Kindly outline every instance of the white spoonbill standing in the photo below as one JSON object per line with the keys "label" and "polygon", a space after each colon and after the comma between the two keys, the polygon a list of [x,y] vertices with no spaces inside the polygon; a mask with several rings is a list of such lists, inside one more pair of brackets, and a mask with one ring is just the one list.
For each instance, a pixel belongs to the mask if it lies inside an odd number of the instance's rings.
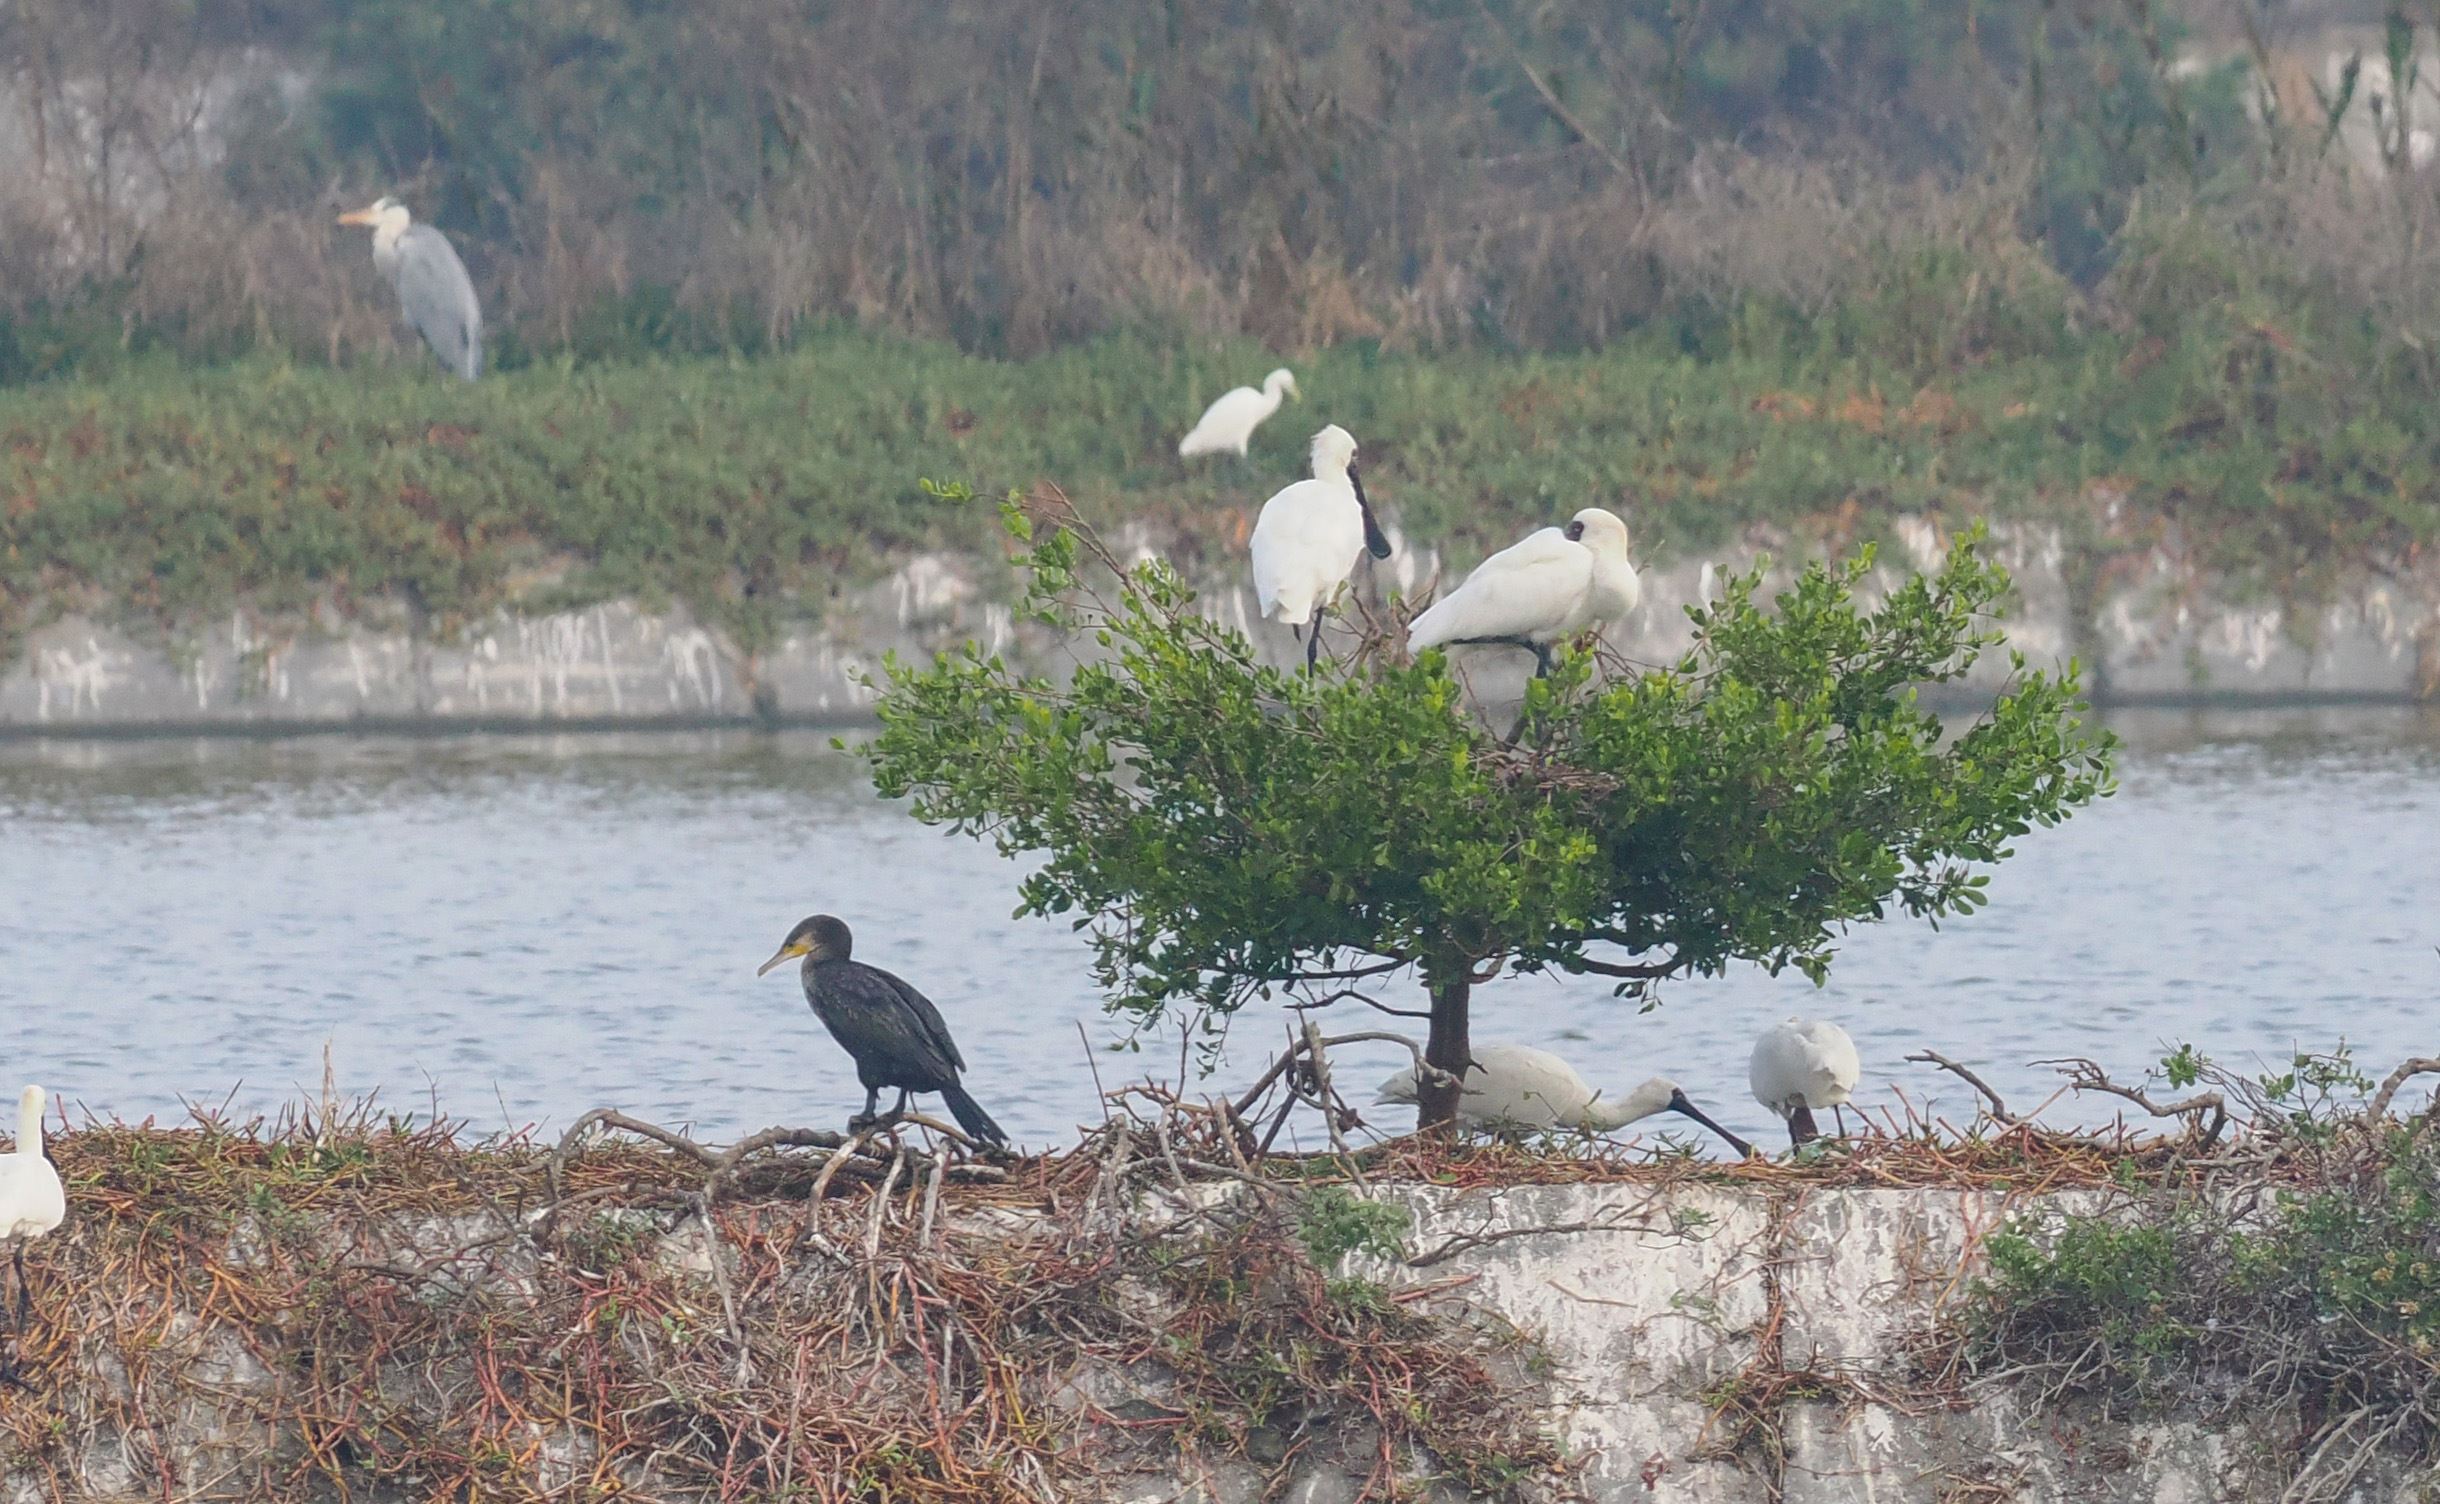
{"label": "white spoonbill standing", "polygon": [[1468,644],[1505,644],[1533,651],[1541,675],[1550,670],[1552,646],[1619,620],[1635,609],[1642,597],[1639,577],[1630,559],[1628,525],[1606,509],[1581,509],[1563,528],[1543,528],[1483,561],[1458,588],[1415,618],[1409,628],[1409,648],[1418,653],[1429,647]]}
{"label": "white spoonbill standing", "polygon": [[1306,632],[1307,667],[1317,662],[1321,614],[1367,550],[1376,558],[1388,558],[1392,548],[1376,522],[1361,485],[1354,438],[1335,423],[1317,431],[1311,442],[1311,478],[1291,484],[1271,497],[1261,509],[1250,539],[1253,579],[1262,616]]}
{"label": "white spoonbill standing", "polygon": [[[1752,1154],[1752,1146],[1697,1109],[1673,1081],[1655,1076],[1620,1097],[1609,1097],[1591,1088],[1565,1060],[1545,1050],[1517,1044],[1498,1043],[1475,1047],[1461,1089],[1457,1112],[1459,1123],[1472,1130],[1503,1133],[1550,1131],[1612,1132],[1628,1124],[1665,1111],[1684,1115],[1718,1135],[1742,1157]],[[1382,1104],[1413,1105],[1418,1101],[1418,1074],[1413,1065],[1382,1083],[1377,1100]]]}
{"label": "white spoonbill standing", "polygon": [[[65,1218],[64,1191],[56,1170],[45,1156],[43,1142],[44,1090],[29,1084],[20,1095],[17,1135],[12,1153],[0,1157],[0,1240],[9,1246],[17,1287],[13,1327],[22,1332],[30,1304],[22,1257],[26,1243],[57,1228]],[[0,1364],[0,1381],[15,1381],[17,1365],[13,1354]]]}
{"label": "white spoonbill standing", "polygon": [[1833,1021],[1791,1018],[1764,1032],[1755,1045],[1749,1064],[1749,1083],[1756,1100],[1788,1123],[1792,1145],[1799,1146],[1819,1136],[1813,1113],[1845,1104],[1861,1075],[1860,1057],[1848,1033]]}
{"label": "white spoonbill standing", "polygon": [[1178,446],[1180,458],[1216,453],[1231,453],[1245,457],[1253,431],[1280,408],[1283,395],[1301,400],[1293,374],[1284,367],[1269,372],[1260,390],[1244,386],[1233,388],[1214,400]]}
{"label": "white spoonbill standing", "polygon": [[412,223],[409,211],[394,198],[385,196],[367,208],[341,215],[337,223],[372,227],[372,255],[378,270],[393,283],[404,317],[415,327],[444,367],[469,382],[479,378],[482,361],[482,322],[478,299],[466,268],[445,236],[434,227]]}

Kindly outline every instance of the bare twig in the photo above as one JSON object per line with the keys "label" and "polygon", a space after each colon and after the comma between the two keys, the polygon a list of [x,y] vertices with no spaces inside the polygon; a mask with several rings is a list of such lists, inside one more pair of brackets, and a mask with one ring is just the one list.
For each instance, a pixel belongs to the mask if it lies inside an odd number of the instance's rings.
{"label": "bare twig", "polygon": [[2058,1067],[2067,1078],[2069,1089],[2081,1092],[2090,1091],[2115,1096],[2141,1107],[2152,1116],[2161,1118],[2184,1117],[2204,1147],[2216,1142],[2229,1118],[2224,1096],[2218,1091],[2199,1093],[2180,1102],[2158,1103],[2140,1089],[2116,1084],[2094,1060],[2078,1057],[2033,1062]]}
{"label": "bare twig", "polygon": [[2368,1120],[2376,1123],[2385,1116],[2394,1097],[2407,1081],[2418,1075],[2440,1073],[2440,1058],[2428,1057],[2412,1057],[2403,1062],[2385,1078],[2367,1105],[2365,1116]]}
{"label": "bare twig", "polygon": [[1930,1064],[1954,1074],[1963,1080],[1985,1099],[1990,1116],[2002,1123],[2016,1124],[2021,1120],[2009,1111],[2000,1095],[1972,1070],[1934,1051],[1927,1049],[1905,1057],[1908,1062]]}

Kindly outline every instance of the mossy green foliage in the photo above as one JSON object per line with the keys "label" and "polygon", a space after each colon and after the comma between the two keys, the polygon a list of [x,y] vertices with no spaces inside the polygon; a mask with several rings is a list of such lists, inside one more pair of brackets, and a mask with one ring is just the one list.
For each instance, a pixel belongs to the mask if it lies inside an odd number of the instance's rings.
{"label": "mossy green foliage", "polygon": [[[1686,337],[1621,341],[1597,356],[1403,355],[1347,346],[1296,361],[1307,397],[1264,427],[1250,460],[1179,464],[1173,444],[1204,402],[1274,362],[1251,345],[1215,350],[1115,338],[1019,364],[963,355],[945,346],[834,332],[774,358],[534,367],[463,387],[415,367],[335,371],[255,361],[195,371],[139,362],[111,379],[0,392],[0,644],[62,601],[90,600],[172,629],[242,604],[275,613],[403,596],[446,626],[506,603],[538,608],[619,596],[681,601],[755,645],[912,547],[986,547],[982,520],[925,496],[917,477],[954,474],[989,490],[1054,479],[1094,518],[1145,517],[1167,524],[1179,550],[1232,573],[1245,510],[1303,471],[1303,440],[1325,420],[1349,426],[1363,445],[1375,494],[1413,540],[1448,540],[1462,559],[1591,503],[1623,511],[1647,560],[1727,546],[1752,522],[1850,536],[1910,510],[2060,520],[2082,550],[2145,546],[2170,528],[2222,567],[2285,591],[2440,536],[2440,411],[2422,380],[2347,331],[2272,325],[2259,293],[2122,333],[2072,333],[2064,319],[1969,304],[1965,322],[1917,337],[1905,301],[1808,321],[1758,310]],[[1971,273],[1934,265],[1923,274],[1945,286]]]}

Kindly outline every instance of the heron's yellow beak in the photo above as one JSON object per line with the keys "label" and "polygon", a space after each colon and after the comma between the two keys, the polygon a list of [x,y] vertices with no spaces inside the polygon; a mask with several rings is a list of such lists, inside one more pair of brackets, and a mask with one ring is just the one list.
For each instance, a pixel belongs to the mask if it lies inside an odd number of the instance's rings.
{"label": "heron's yellow beak", "polygon": [[760,977],[789,960],[804,956],[809,952],[810,946],[801,941],[787,943],[757,970],[757,976]]}
{"label": "heron's yellow beak", "polygon": [[376,214],[371,208],[341,213],[336,222],[341,225],[370,225],[376,222]]}

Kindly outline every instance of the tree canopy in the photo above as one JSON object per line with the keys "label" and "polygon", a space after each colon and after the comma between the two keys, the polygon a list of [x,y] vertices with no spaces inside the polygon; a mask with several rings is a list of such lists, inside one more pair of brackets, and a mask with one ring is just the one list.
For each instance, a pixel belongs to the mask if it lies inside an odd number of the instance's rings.
{"label": "tree canopy", "polygon": [[[2036,673],[2016,656],[2006,692],[1955,735],[1918,699],[1918,686],[1955,681],[1998,637],[1991,625],[2009,581],[1966,534],[1935,574],[1910,576],[1873,605],[1861,599],[1874,555],[1807,567],[1765,607],[1759,566],[1693,613],[1694,647],[1676,664],[1640,671],[1576,652],[1531,686],[1512,736],[1473,711],[1439,651],[1409,659],[1395,630],[1371,630],[1351,654],[1311,675],[1266,664],[1246,636],[1200,615],[1178,574],[1156,560],[1125,569],[1068,518],[1010,500],[1005,516],[1029,548],[1030,612],[1098,649],[1065,683],[1020,673],[977,649],[888,670],[871,767],[884,794],[911,797],[914,815],[1043,859],[1021,883],[1022,913],[1069,916],[1089,932],[1111,1008],[1151,1020],[1179,1007],[1224,1015],[1274,991],[1331,988],[1414,968],[1432,996],[1430,1064],[1463,1069],[1470,985],[1504,973],[1554,969],[1613,977],[1628,995],[1746,961],[1823,977],[1845,926],[1898,912],[1932,921],[1974,910],[2010,842],[2109,791],[2108,743],[2081,730],[2076,672]],[[1446,1119],[1456,1095],[1447,1081],[1425,1093],[1425,1121]]]}

